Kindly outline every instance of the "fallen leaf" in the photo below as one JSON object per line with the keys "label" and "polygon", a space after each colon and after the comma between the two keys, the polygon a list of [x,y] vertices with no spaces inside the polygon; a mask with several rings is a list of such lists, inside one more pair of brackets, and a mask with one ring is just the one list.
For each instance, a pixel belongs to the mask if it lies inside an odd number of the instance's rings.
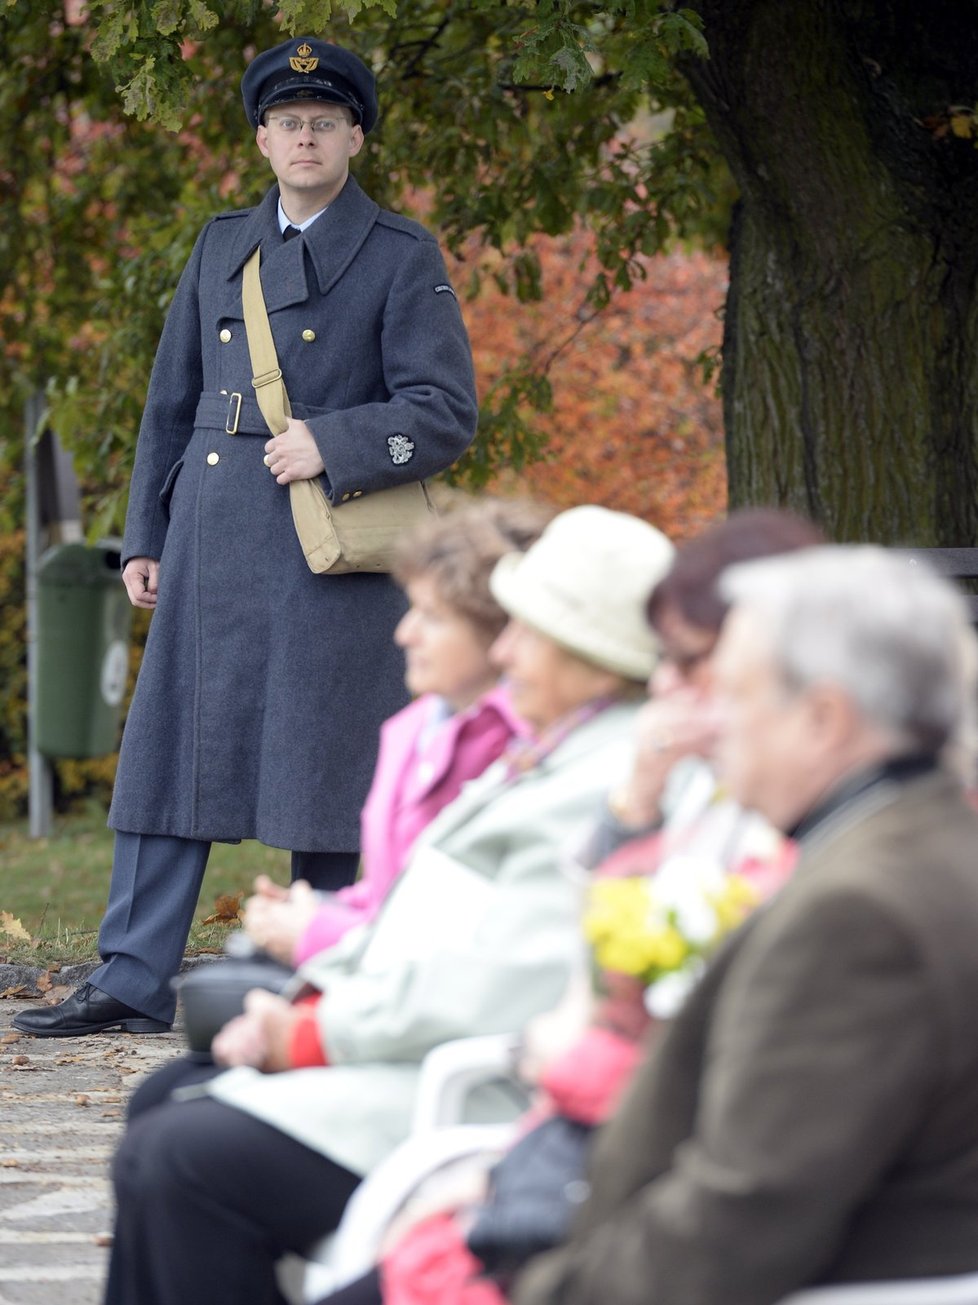
{"label": "fallen leaf", "polygon": [[0,993],[0,998],[8,998],[33,995],[28,992],[26,985],[18,985],[7,988]]}
{"label": "fallen leaf", "polygon": [[15,1031],[11,1031],[0,1037],[0,1044],[5,1045],[21,1040],[23,1035],[20,1033]]}
{"label": "fallen leaf", "polygon": [[85,1094],[81,1093],[75,1096],[75,1105],[81,1107],[88,1107],[91,1103],[91,1098]]}
{"label": "fallen leaf", "polygon": [[11,1168],[19,1167],[19,1162],[16,1158],[10,1157],[3,1157],[0,1161],[0,1167]]}
{"label": "fallen leaf", "polygon": [[74,991],[70,985],[59,984],[61,985],[52,985],[44,992],[43,1001],[49,1005],[57,1005]]}
{"label": "fallen leaf", "polygon": [[16,940],[30,942],[32,937],[20,921],[10,913],[5,911],[0,911],[0,933]]}
{"label": "fallen leaf", "polygon": [[11,1063],[14,1065],[25,1065],[30,1063],[30,1060],[28,1056],[21,1054],[13,1057]]}
{"label": "fallen leaf", "polygon": [[229,923],[239,923],[243,917],[241,908],[244,895],[243,891],[235,894],[221,894],[215,900],[215,911],[203,920],[202,924]]}
{"label": "fallen leaf", "polygon": [[114,1233],[111,1231],[102,1231],[94,1234],[92,1240],[95,1245],[101,1247],[112,1247],[114,1244]]}

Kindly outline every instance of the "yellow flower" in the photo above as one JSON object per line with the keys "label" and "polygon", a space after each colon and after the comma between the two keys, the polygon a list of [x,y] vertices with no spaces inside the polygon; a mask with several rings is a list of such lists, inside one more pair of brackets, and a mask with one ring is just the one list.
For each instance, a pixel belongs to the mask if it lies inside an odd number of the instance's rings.
{"label": "yellow flower", "polygon": [[650,902],[646,882],[641,878],[599,879],[592,887],[588,909],[584,921],[584,932],[594,951],[596,960],[601,967],[622,973],[642,976],[646,970],[648,934],[646,924]]}
{"label": "yellow flower", "polygon": [[717,918],[717,935],[718,939],[738,926],[759,903],[759,895],[754,885],[741,876],[731,875],[725,879],[721,890],[708,898]]}
{"label": "yellow flower", "polygon": [[671,972],[679,968],[692,955],[692,949],[674,925],[669,925],[649,939],[648,953],[650,964],[649,968],[653,971],[654,975]]}
{"label": "yellow flower", "polygon": [[584,933],[592,948],[594,961],[598,968],[636,977],[649,984],[666,975],[685,970],[705,954],[725,934],[738,925],[757,904],[758,895],[752,885],[742,877],[728,876],[717,890],[705,894],[705,907],[716,923],[712,931],[699,929],[694,936],[685,936],[680,921],[686,917],[657,895],[654,877],[599,878],[591,885],[583,923]]}

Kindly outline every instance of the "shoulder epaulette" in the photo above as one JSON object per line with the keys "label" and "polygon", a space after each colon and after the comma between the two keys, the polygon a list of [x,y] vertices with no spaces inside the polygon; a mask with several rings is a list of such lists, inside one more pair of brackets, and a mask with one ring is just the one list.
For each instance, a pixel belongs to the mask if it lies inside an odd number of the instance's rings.
{"label": "shoulder epaulette", "polygon": [[420,223],[393,212],[381,209],[376,220],[378,224],[401,232],[412,237],[417,240],[434,240],[433,235]]}

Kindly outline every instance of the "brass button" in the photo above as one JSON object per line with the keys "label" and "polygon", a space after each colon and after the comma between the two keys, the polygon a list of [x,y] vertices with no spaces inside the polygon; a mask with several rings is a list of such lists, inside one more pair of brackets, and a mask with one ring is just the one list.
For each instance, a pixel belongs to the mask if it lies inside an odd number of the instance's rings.
{"label": "brass button", "polygon": [[216,452],[210,452],[207,456],[206,460],[208,464],[212,466],[217,465],[220,460],[220,455]]}
{"label": "brass button", "polygon": [[227,396],[229,392],[225,389],[221,389],[220,394],[224,396]]}
{"label": "brass button", "polygon": [[316,334],[314,330],[308,328],[302,331],[302,339],[307,342],[313,342],[316,338]]}
{"label": "brass button", "polygon": [[219,334],[219,338],[222,343],[227,343],[231,341],[232,337],[232,332],[227,328],[223,328]]}
{"label": "brass button", "polygon": [[353,492],[352,497],[355,499],[360,497],[364,494],[362,490],[358,490]]}

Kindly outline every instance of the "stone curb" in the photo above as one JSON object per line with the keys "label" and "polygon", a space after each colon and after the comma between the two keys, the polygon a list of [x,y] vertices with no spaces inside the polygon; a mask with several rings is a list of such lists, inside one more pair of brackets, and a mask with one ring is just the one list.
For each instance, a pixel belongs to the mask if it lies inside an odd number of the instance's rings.
{"label": "stone curb", "polygon": [[[99,967],[100,961],[90,961],[64,966],[51,972],[48,967],[6,963],[0,964],[0,993],[17,988],[22,990],[18,995],[34,997],[43,995],[43,990],[38,987],[38,981],[42,975],[49,975],[54,983],[75,987],[85,981]],[[185,956],[180,967],[181,973],[194,969],[200,965],[222,959],[218,954],[205,954],[197,956]]]}

